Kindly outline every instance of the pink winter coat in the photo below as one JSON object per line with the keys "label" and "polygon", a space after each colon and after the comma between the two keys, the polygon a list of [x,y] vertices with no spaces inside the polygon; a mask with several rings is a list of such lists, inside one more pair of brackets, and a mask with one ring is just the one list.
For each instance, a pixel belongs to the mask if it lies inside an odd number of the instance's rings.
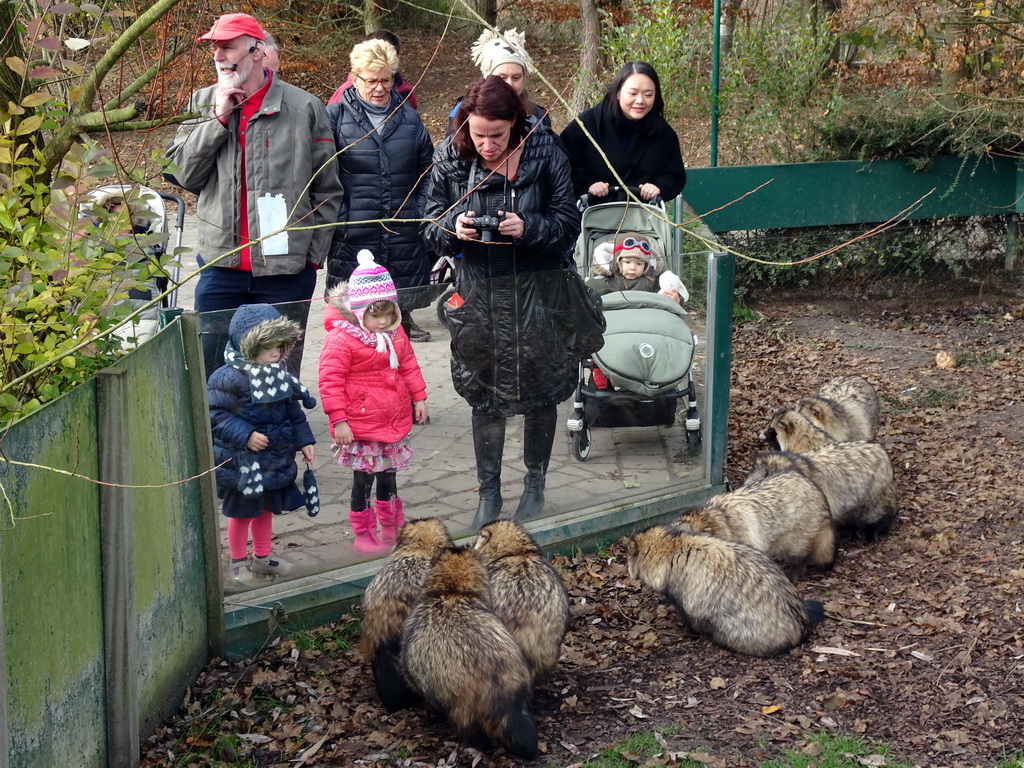
{"label": "pink winter coat", "polygon": [[325,310],[324,323],[327,334],[319,360],[319,388],[322,407],[327,415],[332,436],[336,422],[347,420],[356,440],[391,443],[401,440],[410,433],[413,424],[411,403],[426,400],[426,386],[409,338],[400,326],[395,330],[394,343],[399,365],[397,369],[390,368],[389,354],[382,354],[345,331],[334,327],[335,321],[344,318],[354,323],[354,318],[347,308],[347,284],[341,284],[342,296],[332,295]]}

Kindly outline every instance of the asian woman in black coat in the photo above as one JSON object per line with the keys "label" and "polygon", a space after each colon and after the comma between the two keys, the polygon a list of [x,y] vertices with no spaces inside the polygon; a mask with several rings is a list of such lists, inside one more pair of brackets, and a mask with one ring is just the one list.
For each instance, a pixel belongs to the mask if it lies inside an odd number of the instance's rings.
{"label": "asian woman in black coat", "polygon": [[600,104],[580,114],[579,119],[599,146],[593,143],[576,121],[571,122],[560,135],[571,164],[574,191],[577,196],[585,194],[599,198],[607,196],[611,187],[625,185],[639,188],[641,199],[650,200],[656,196],[669,200],[680,194],[685,184],[686,174],[677,134],[663,117],[664,103],[659,78],[653,67],[645,62],[630,62],[622,67]]}

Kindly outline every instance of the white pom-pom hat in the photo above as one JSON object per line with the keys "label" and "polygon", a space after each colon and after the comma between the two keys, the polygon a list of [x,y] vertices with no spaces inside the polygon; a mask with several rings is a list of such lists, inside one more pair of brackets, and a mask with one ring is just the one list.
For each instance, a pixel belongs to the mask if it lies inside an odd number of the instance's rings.
{"label": "white pom-pom hat", "polygon": [[363,249],[357,253],[357,266],[350,276],[348,283],[348,292],[349,306],[355,316],[361,321],[366,308],[379,301],[389,301],[398,306],[397,291],[392,277],[385,267],[377,263],[369,250]]}
{"label": "white pom-pom hat", "polygon": [[525,49],[525,34],[513,28],[500,33],[486,28],[471,48],[472,62],[479,67],[481,72],[484,77],[491,75],[496,68],[506,63],[515,63],[521,65],[526,75],[533,71],[533,61]]}

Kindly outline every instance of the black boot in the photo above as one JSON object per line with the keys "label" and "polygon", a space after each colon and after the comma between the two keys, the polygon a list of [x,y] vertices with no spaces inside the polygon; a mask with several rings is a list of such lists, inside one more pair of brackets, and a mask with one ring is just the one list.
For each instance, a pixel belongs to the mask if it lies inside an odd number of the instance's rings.
{"label": "black boot", "polygon": [[472,530],[477,530],[484,525],[498,519],[502,508],[500,480],[505,433],[506,418],[500,416],[494,416],[473,411],[472,425],[480,501],[476,515],[471,524]]}
{"label": "black boot", "polygon": [[401,324],[411,341],[430,341],[431,337],[430,332],[420,327],[413,319],[411,310],[405,311],[403,309]]}
{"label": "black boot", "polygon": [[525,414],[524,429],[524,462],[527,468],[527,472],[524,478],[524,490],[514,517],[518,520],[529,520],[541,517],[544,512],[544,491],[547,471],[557,424],[557,406],[551,405]]}

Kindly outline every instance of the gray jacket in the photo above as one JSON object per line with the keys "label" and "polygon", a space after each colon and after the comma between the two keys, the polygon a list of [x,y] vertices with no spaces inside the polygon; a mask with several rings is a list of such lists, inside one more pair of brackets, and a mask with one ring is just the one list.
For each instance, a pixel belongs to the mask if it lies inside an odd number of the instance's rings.
{"label": "gray jacket", "polygon": [[[282,195],[289,226],[286,248],[266,248],[271,252],[287,250],[279,255],[265,255],[262,242],[251,247],[251,272],[257,276],[300,273],[307,261],[321,266],[327,256],[333,233],[331,226],[311,230],[306,227],[335,223],[343,193],[335,159],[336,150],[324,105],[314,96],[275,77],[245,134],[245,164],[249,231],[251,240],[274,231],[261,233],[256,199],[266,194]],[[197,190],[198,250],[208,262],[239,246],[241,144],[237,141],[239,110],[233,111],[227,127],[213,117],[216,86],[209,86],[193,94],[189,110],[200,112],[204,117],[182,123],[167,152],[175,178],[187,189]],[[238,253],[226,257],[216,265],[235,268],[241,263]]]}

